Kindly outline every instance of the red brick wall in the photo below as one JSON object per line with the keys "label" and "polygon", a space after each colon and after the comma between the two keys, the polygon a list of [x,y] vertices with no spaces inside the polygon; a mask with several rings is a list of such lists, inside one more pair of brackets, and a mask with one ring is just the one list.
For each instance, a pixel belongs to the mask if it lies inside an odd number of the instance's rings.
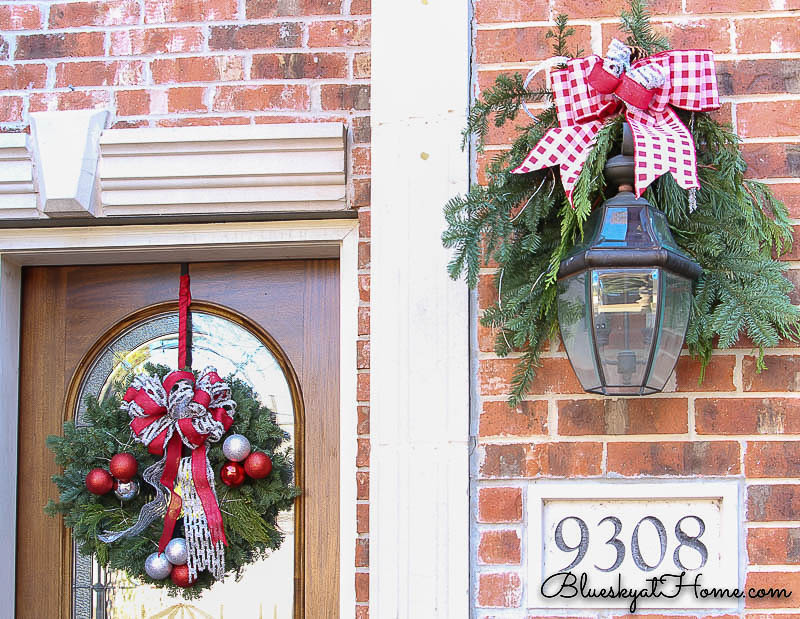
{"label": "red brick wall", "polygon": [[359,414],[357,471],[358,503],[358,539],[341,540],[341,544],[356,544],[356,616],[361,619],[368,617],[369,542],[368,500],[369,484],[369,369],[370,193],[370,0],[112,0],[79,2],[0,2],[0,132],[28,131],[28,113],[37,111],[100,108],[111,109],[114,128],[331,121],[344,122],[348,128],[348,197],[350,206],[358,209],[361,235],[358,260],[360,297],[357,350]]}
{"label": "red brick wall", "polygon": [[[702,387],[697,384],[699,363],[681,357],[673,384],[664,394],[638,399],[606,399],[583,394],[563,352],[555,348],[544,354],[543,366],[527,400],[513,412],[505,403],[516,359],[499,359],[493,352],[493,333],[479,326],[479,377],[480,403],[477,490],[474,597],[478,617],[524,616],[526,591],[539,585],[526,582],[525,514],[527,481],[538,478],[667,477],[681,478],[714,476],[742,479],[745,485],[747,582],[767,582],[796,590],[789,600],[771,600],[769,609],[798,606],[798,573],[782,573],[800,569],[800,557],[793,542],[800,534],[800,441],[796,440],[800,425],[800,348],[781,347],[767,353],[768,372],[756,374],[753,352],[747,345],[715,354]],[[733,124],[742,139],[751,177],[765,180],[788,206],[794,223],[800,224],[800,7],[797,0],[654,0],[655,25],[669,35],[673,47],[698,46],[715,50],[723,107],[718,116]],[[603,53],[616,30],[622,0],[474,0],[474,93],[489,85],[499,72],[526,72],[534,62],[552,55],[545,34],[554,15],[565,11],[573,17],[577,43],[589,53]],[[510,142],[513,131],[492,129],[486,154],[476,160],[479,166]],[[493,269],[483,269],[478,291],[481,310],[494,301]],[[790,278],[800,282],[800,263],[791,262]],[[800,258],[800,242],[787,260]]]}

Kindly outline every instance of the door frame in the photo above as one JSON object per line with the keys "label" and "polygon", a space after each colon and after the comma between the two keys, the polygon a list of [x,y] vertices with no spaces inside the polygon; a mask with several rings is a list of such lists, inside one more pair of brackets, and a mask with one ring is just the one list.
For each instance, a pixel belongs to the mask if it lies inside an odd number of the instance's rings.
{"label": "door frame", "polygon": [[[356,360],[357,314],[359,299],[357,270],[358,222],[352,218],[318,220],[204,224],[122,225],[88,227],[7,229],[0,231],[0,359],[0,390],[5,395],[0,400],[0,453],[5,455],[0,476],[0,537],[16,540],[17,460],[21,271],[23,266],[45,265],[105,264],[283,259],[339,258],[340,282],[340,411],[339,618],[353,618],[355,611],[355,576],[356,500],[357,409],[356,402],[357,368]],[[0,556],[0,596],[10,601],[10,616],[14,615],[16,550]]]}

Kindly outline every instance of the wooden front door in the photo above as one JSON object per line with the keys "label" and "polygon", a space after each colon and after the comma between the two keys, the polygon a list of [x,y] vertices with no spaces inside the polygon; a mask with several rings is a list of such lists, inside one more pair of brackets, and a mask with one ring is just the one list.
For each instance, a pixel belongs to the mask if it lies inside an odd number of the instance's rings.
{"label": "wooden front door", "polygon": [[[49,476],[57,472],[52,453],[44,446],[47,435],[60,433],[63,422],[74,414],[67,405],[68,392],[85,367],[87,354],[99,340],[143,308],[177,300],[180,266],[176,264],[99,266],[29,267],[23,270],[20,378],[16,617],[34,619],[69,618],[72,612],[72,544],[68,530],[58,520],[45,516],[43,506],[58,493]],[[339,418],[339,303],[338,260],[297,260],[285,261],[198,263],[190,265],[192,299],[227,308],[255,323],[275,340],[296,374],[302,401],[300,417],[295,423],[297,480],[303,492],[296,505],[295,590],[295,617],[334,617],[338,610]],[[252,596],[269,596],[269,583],[253,582]]]}

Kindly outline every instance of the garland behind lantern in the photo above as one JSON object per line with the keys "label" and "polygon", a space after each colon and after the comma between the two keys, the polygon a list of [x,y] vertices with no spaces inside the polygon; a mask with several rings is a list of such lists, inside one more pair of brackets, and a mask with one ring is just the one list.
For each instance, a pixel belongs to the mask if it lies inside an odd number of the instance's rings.
{"label": "garland behind lantern", "polygon": [[[274,412],[261,406],[251,388],[236,378],[221,379],[212,367],[199,373],[146,364],[144,375],[132,376],[108,399],[87,398],[87,417],[92,426],[77,428],[72,421],[65,423],[63,436],[49,436],[47,441],[64,473],[52,477],[60,491],[59,502],[50,501],[45,510],[51,515],[64,514],[64,524],[71,528],[82,553],[95,555],[100,565],[123,571],[139,580],[181,592],[189,599],[233,571],[239,576],[243,567],[279,548],[284,538],[276,523],[280,512],[290,509],[299,491],[293,484],[292,452],[282,445],[289,436],[277,425]],[[187,274],[181,277],[179,367],[187,367],[188,306],[190,302]],[[138,480],[137,471],[151,491],[146,492]]]}
{"label": "garland behind lantern", "polygon": [[[567,26],[567,15],[559,15],[548,37],[554,39],[552,63],[564,68],[553,74],[555,94],[548,88],[529,91],[521,75],[500,75],[471,109],[462,146],[474,136],[477,150],[482,151],[492,117],[497,128],[514,119],[529,100],[552,102],[530,125],[520,127],[511,149],[495,156],[486,167],[487,183],[449,201],[444,210],[448,228],[443,235],[444,246],[455,249],[448,271],[454,279],[464,275],[471,288],[477,285],[480,266],[497,262],[497,301],[483,312],[481,324],[498,330],[494,351],[503,357],[516,350],[523,351],[513,379],[510,402],[513,406],[528,392],[544,346],[558,335],[556,278],[560,262],[583,234],[583,225],[592,210],[605,199],[603,169],[607,159],[620,151],[623,118],[627,117],[637,139],[637,192],[666,214],[676,241],[704,270],[695,288],[686,342],[692,355],[699,356],[704,370],[714,348],[729,348],[745,333],[759,350],[757,367],[764,370],[763,349],[776,346],[782,338],[800,342],[800,311],[787,297],[794,287],[783,274],[787,267],[773,257],[791,249],[792,235],[786,208],[764,184],[746,178],[738,137],[705,112],[718,106],[715,87],[706,78],[713,73],[713,56],[704,50],[665,53],[669,42],[652,31],[644,0],[629,0],[629,11],[622,13],[622,29],[629,34],[625,45],[616,40],[605,59],[580,57],[584,50],[568,51],[568,40],[575,31]],[[678,146],[678,161],[668,162],[666,149]],[[681,83],[683,70],[699,73]],[[683,64],[678,74],[670,63]]]}

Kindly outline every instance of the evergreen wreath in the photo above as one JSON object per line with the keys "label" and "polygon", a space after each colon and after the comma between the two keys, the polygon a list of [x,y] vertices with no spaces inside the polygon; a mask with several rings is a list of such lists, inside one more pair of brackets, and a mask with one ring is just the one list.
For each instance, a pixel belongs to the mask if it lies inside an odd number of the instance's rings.
{"label": "evergreen wreath", "polygon": [[[47,443],[63,473],[52,477],[60,492],[59,500],[49,502],[44,510],[51,516],[63,515],[65,525],[70,528],[82,554],[94,554],[100,566],[122,571],[139,581],[167,589],[188,599],[196,598],[215,582],[209,571],[202,571],[189,588],[179,587],[169,579],[155,580],[148,576],[144,568],[147,557],[157,550],[163,519],[157,519],[140,535],[119,538],[116,542],[104,543],[97,538],[104,531],[122,529],[135,522],[142,507],[153,498],[153,491],[143,483],[139,495],[123,503],[111,493],[98,496],[88,491],[84,480],[91,469],[107,467],[113,455],[125,452],[133,454],[141,470],[157,462],[161,457],[150,454],[143,444],[133,440],[128,413],[121,407],[122,397],[134,378],[130,375],[124,383],[117,386],[112,396],[100,401],[95,397],[87,397],[87,418],[92,426],[77,428],[72,420],[64,424],[63,436],[48,436]],[[208,445],[207,457],[215,476],[226,539],[225,556],[226,574],[234,574],[238,580],[246,566],[279,548],[285,537],[276,524],[279,513],[291,508],[300,491],[293,484],[293,462],[291,449],[283,445],[289,436],[277,425],[274,412],[259,403],[251,386],[230,375],[225,380],[231,388],[231,397],[236,403],[236,414],[228,433],[245,435],[250,440],[253,452],[266,452],[272,460],[272,472],[263,479],[250,479],[235,487],[220,484],[220,469],[226,462],[222,441]],[[144,364],[145,374],[163,379],[170,371],[169,366]]]}
{"label": "evergreen wreath", "polygon": [[[455,280],[463,275],[471,288],[476,287],[480,267],[496,261],[498,300],[482,314],[481,324],[498,330],[494,351],[502,357],[519,350],[523,353],[515,371],[509,403],[515,406],[526,394],[535,375],[543,347],[558,335],[556,278],[560,262],[583,235],[583,226],[593,208],[605,199],[603,170],[607,159],[620,152],[623,116],[607,119],[579,176],[573,196],[574,208],[569,204],[557,170],[550,168],[525,174],[512,174],[548,130],[558,126],[552,91],[546,88],[527,91],[522,74],[500,75],[471,108],[461,147],[471,144],[482,153],[491,121],[498,128],[517,118],[525,102],[551,102],[529,125],[521,127],[511,149],[494,156],[486,168],[488,183],[484,186],[473,186],[466,195],[453,197],[443,208],[448,227],[442,237],[444,246],[455,251],[447,270]],[[776,346],[782,338],[800,342],[800,311],[787,297],[794,287],[783,274],[787,266],[775,258],[791,249],[792,235],[786,207],[776,199],[765,184],[743,177],[747,167],[740,150],[740,141],[730,126],[723,126],[706,113],[675,110],[694,138],[701,187],[697,193],[697,208],[692,213],[687,194],[668,173],[656,179],[643,194],[648,201],[665,213],[677,244],[702,267],[703,272],[695,287],[686,341],[689,351],[706,368],[714,348],[730,348],[745,333],[758,350],[757,369],[764,370],[764,349]],[[652,30],[645,0],[629,0],[629,10],[621,13],[622,29],[628,34],[626,43],[635,53],[646,56],[670,48],[667,39]],[[569,37],[574,34],[566,15],[559,15],[547,37],[552,39],[555,56],[578,57],[583,50],[569,51]]]}

